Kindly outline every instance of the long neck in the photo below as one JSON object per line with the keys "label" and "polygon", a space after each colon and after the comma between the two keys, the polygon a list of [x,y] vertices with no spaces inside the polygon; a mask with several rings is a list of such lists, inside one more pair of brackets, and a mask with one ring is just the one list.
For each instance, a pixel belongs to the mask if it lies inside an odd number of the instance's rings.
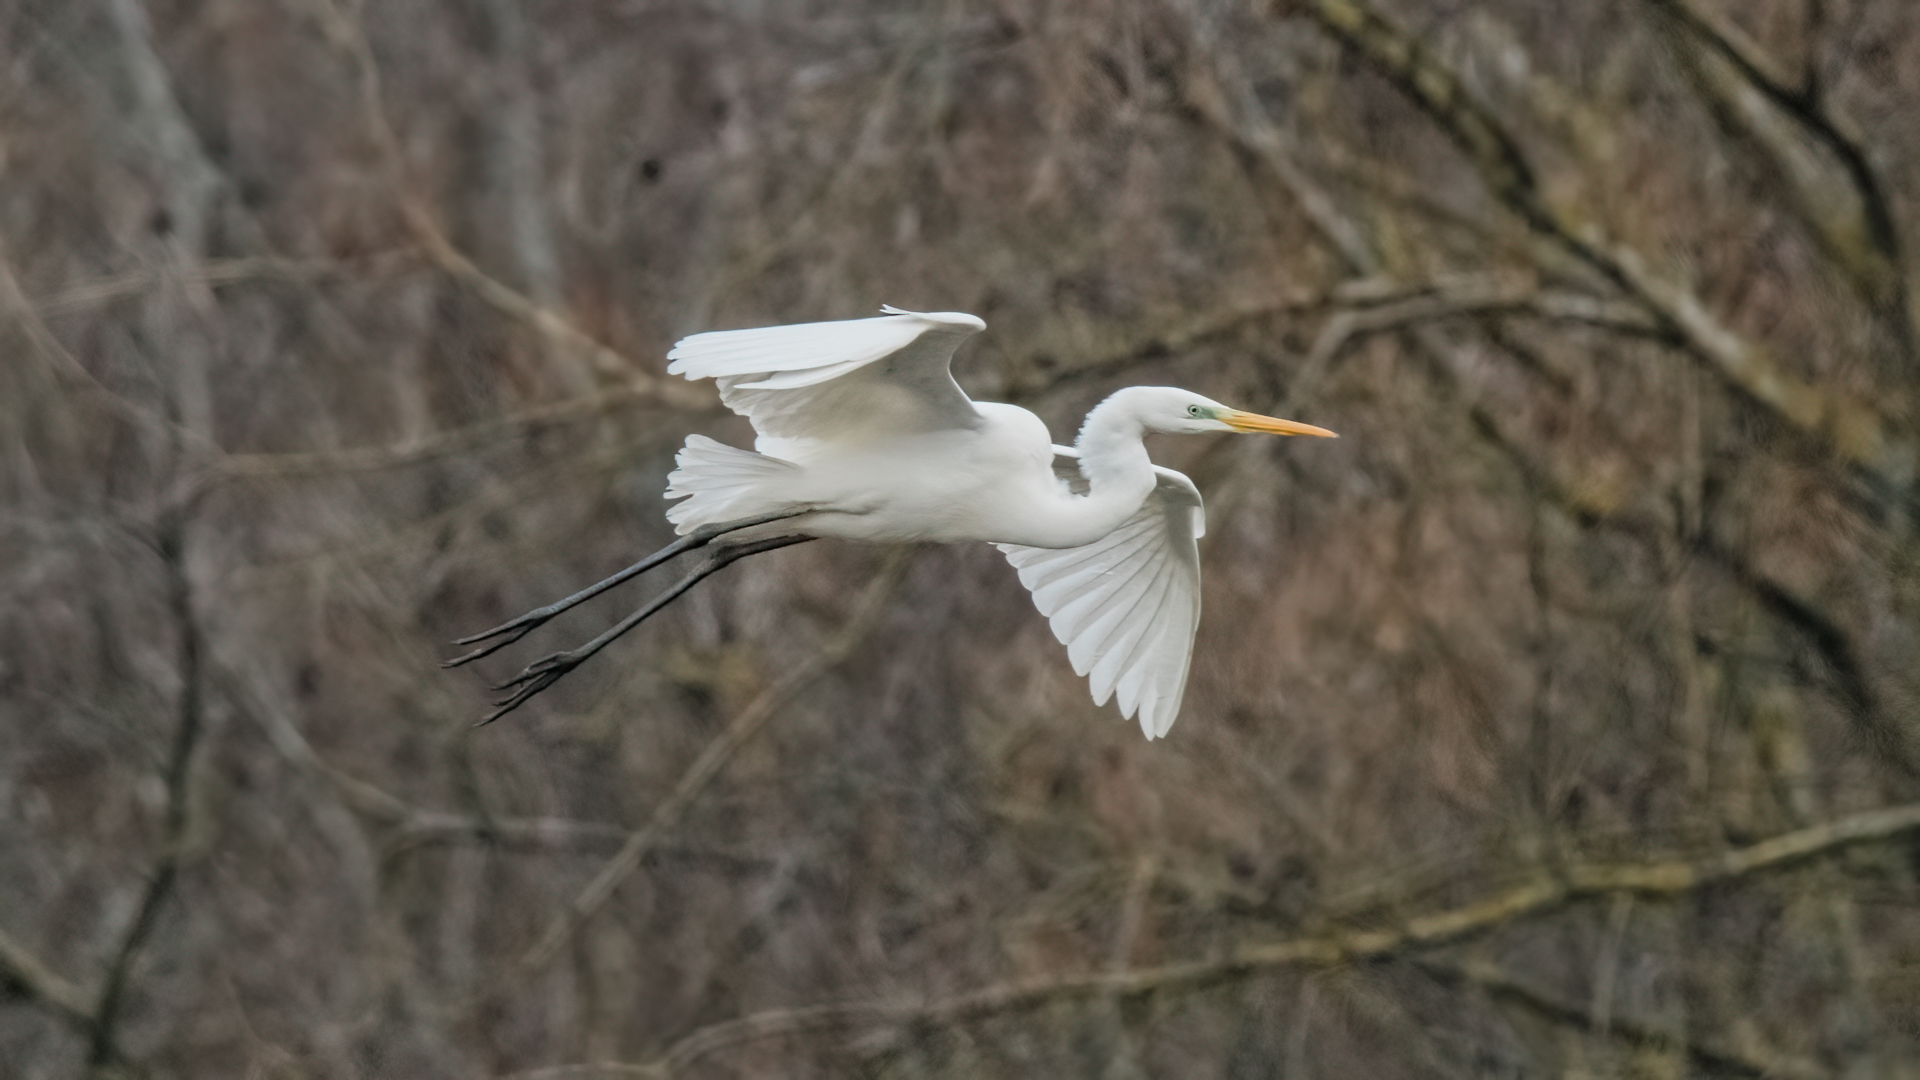
{"label": "long neck", "polygon": [[1136,512],[1158,482],[1142,440],[1146,431],[1137,411],[1129,401],[1125,389],[1103,401],[1088,416],[1078,436],[1079,468],[1091,487],[1085,496],[1064,496],[1044,525],[1048,542],[1038,546],[1074,547],[1102,538]]}
{"label": "long neck", "polygon": [[1155,482],[1152,465],[1144,445],[1145,428],[1125,389],[1104,400],[1089,413],[1077,438],[1076,447],[1080,454],[1080,470],[1091,486],[1090,498],[1098,498],[1107,492],[1128,499],[1134,509],[1153,489]]}

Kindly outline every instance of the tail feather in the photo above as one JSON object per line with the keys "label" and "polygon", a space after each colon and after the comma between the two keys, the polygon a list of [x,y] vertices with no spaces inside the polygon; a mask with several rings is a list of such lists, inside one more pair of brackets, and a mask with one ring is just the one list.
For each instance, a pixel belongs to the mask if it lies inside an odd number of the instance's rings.
{"label": "tail feather", "polygon": [[769,483],[791,478],[799,467],[780,459],[729,446],[702,435],[691,435],[676,456],[677,468],[669,474],[665,498],[686,500],[669,509],[667,516],[682,535],[702,525],[734,520],[777,509],[780,503]]}

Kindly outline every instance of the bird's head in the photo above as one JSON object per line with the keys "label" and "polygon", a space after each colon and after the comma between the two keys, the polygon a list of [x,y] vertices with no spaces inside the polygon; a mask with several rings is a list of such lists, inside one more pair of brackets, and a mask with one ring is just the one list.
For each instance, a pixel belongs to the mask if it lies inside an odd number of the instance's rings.
{"label": "bird's head", "polygon": [[1141,387],[1126,391],[1143,427],[1152,432],[1193,434],[1223,431],[1328,437],[1338,437],[1335,432],[1316,426],[1239,410],[1186,390],[1164,387]]}

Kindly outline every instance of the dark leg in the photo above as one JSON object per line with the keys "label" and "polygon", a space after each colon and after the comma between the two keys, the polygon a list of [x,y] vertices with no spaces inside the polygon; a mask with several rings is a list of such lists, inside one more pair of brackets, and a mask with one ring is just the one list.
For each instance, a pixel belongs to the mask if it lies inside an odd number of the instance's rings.
{"label": "dark leg", "polygon": [[683,579],[662,595],[587,643],[575,649],[551,655],[531,664],[519,675],[492,688],[499,691],[517,687],[511,695],[495,703],[497,707],[475,726],[483,726],[507,714],[556,681],[613,641],[685,593],[701,580],[738,559],[813,539],[808,536],[787,536],[767,539],[717,550]]}
{"label": "dark leg", "polygon": [[702,526],[618,573],[567,598],[528,612],[506,623],[481,633],[455,640],[457,646],[469,645],[499,637],[497,641],[442,663],[443,668],[457,667],[486,656],[516,641],[555,616],[685,552],[705,546],[718,537],[736,530],[796,516],[807,511],[797,510]]}

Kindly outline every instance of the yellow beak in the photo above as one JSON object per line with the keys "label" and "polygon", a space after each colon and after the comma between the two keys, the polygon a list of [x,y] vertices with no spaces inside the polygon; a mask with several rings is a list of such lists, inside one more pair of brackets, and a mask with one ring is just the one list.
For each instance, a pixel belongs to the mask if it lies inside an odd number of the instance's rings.
{"label": "yellow beak", "polygon": [[1302,435],[1334,438],[1338,437],[1336,433],[1317,426],[1236,410],[1229,410],[1219,418],[1237,432],[1266,433],[1285,435]]}

